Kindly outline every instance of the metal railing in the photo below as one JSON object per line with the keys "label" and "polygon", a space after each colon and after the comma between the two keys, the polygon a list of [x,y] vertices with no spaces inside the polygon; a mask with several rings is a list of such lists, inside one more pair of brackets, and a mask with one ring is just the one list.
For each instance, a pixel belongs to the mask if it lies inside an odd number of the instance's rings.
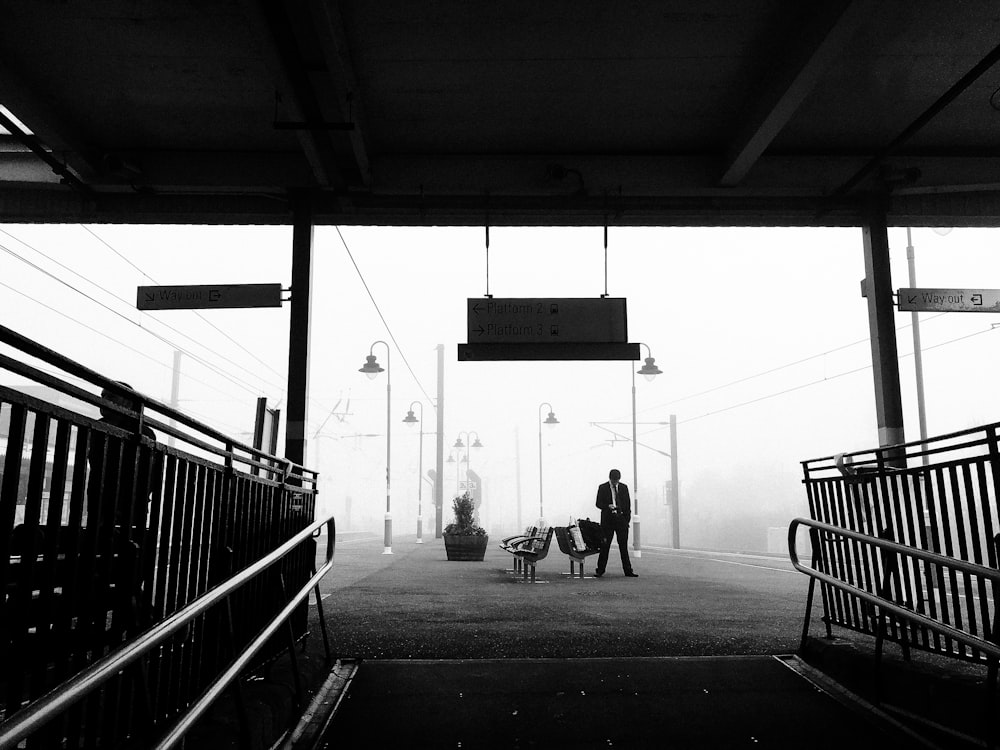
{"label": "metal railing", "polygon": [[20,741],[45,728],[79,702],[114,679],[121,679],[126,670],[152,655],[159,648],[218,605],[227,603],[233,594],[294,552],[323,527],[327,526],[327,547],[324,565],[316,570],[304,586],[289,598],[282,610],[246,645],[171,726],[150,746],[162,750],[176,747],[187,732],[212,704],[241,674],[255,657],[312,591],[316,591],[317,605],[322,607],[317,585],[332,567],[335,547],[335,524],[332,517],[312,524],[280,547],[218,586],[189,603],[185,607],[83,670],[49,693],[26,707],[0,726],[0,750],[16,747]]}
{"label": "metal railing", "polygon": [[[789,555],[794,568],[810,577],[802,639],[807,637],[816,580],[829,589],[824,600],[825,611],[830,590],[841,593],[844,601],[851,601],[854,616],[865,621],[868,629],[880,642],[887,634],[904,645],[930,650],[959,647],[971,657],[995,664],[1000,657],[1000,642],[997,638],[998,618],[996,603],[1000,588],[1000,571],[817,521],[798,518],[791,522],[788,533]],[[942,598],[931,599],[926,607],[915,608],[901,572],[920,568],[930,576],[949,583]],[[811,562],[808,567],[800,561],[796,545],[800,525],[810,529]],[[834,619],[825,616],[827,631]],[[867,565],[863,575],[859,567],[863,560]],[[990,679],[995,680],[995,667]]]}
{"label": "metal railing", "polygon": [[[249,568],[313,524],[318,474],[245,444],[0,326],[0,343],[13,349],[13,357],[0,351],[0,369],[32,387],[0,385],[0,722],[6,721],[53,689],[155,626],[170,622],[193,602]],[[142,731],[174,722],[247,644],[288,606],[288,590],[299,590],[315,570],[315,542],[309,537],[265,571],[242,582],[222,607],[200,612],[147,659],[70,708],[58,724],[27,740],[27,748],[60,745],[113,747]],[[308,635],[307,613],[303,602],[289,619],[294,640]],[[284,646],[275,640],[257,653],[256,667],[277,655]]]}
{"label": "metal railing", "polygon": [[[839,582],[820,578],[826,623],[877,636],[881,634],[860,591],[977,637],[996,641],[996,579],[982,572],[998,569],[998,552],[995,540],[1000,532],[1000,455],[997,423],[917,442],[806,461],[802,463],[811,519],[838,530],[838,536],[824,529],[819,535],[821,572]],[[890,637],[899,639],[903,645],[965,659],[982,660],[989,650],[948,636],[911,617],[909,627],[890,626]],[[889,590],[883,550],[892,550],[895,564]],[[976,576],[962,571],[965,563],[976,566]]]}

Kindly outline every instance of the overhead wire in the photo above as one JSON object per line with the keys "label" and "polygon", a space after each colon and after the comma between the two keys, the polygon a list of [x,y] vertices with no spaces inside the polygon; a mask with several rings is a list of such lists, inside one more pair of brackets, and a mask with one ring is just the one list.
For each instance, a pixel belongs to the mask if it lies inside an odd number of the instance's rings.
{"label": "overhead wire", "polygon": [[[97,288],[131,308],[133,304],[85,275],[66,265],[6,230],[0,228],[0,232],[21,245]],[[200,364],[223,377],[227,377],[223,371],[202,357],[180,347],[131,319],[125,318],[145,332],[183,352]],[[245,372],[259,377],[258,373],[209,348],[191,336],[169,324],[156,319],[156,323],[184,337]],[[33,263],[11,250],[0,245],[9,253],[44,274],[68,286],[97,304],[121,317],[125,317],[57,276]],[[82,224],[80,226],[91,234],[106,247],[144,277],[155,283],[155,279],[113,247],[110,243]],[[261,377],[259,382],[274,389],[279,393],[275,405],[284,401],[287,385],[273,383]],[[309,401],[325,409],[326,403],[310,395]],[[259,389],[249,389],[244,386],[244,390],[254,395],[259,395]],[[186,375],[191,381],[207,385],[205,381]],[[216,326],[199,314],[199,318],[214,327]],[[226,392],[210,386],[215,392],[224,393]],[[223,331],[218,329],[226,338],[231,338]],[[268,366],[272,371],[281,376],[279,372]],[[264,362],[250,352],[256,360]],[[234,342],[238,346],[245,349],[238,342]],[[43,304],[29,296],[33,301]],[[119,343],[123,343],[115,339],[110,339]],[[53,312],[59,312],[50,307]]]}
{"label": "overhead wire", "polygon": [[[743,383],[753,379],[778,372],[782,370],[802,364],[851,347],[870,342],[870,336],[791,362],[733,380],[702,391],[690,394],[656,405],[642,408],[638,413],[642,413],[651,411],[705,395]],[[947,315],[949,313],[944,312],[928,316],[922,320],[927,321]],[[900,331],[912,326],[911,322],[895,328]]]}
{"label": "overhead wire", "polygon": [[[56,265],[99,289],[128,307],[132,308],[132,303],[92,279],[70,267],[7,231],[0,228],[0,233],[7,236]],[[257,374],[223,354],[210,348],[183,331],[158,319],[157,324],[181,336],[208,351],[237,368],[252,375]],[[273,383],[261,378],[261,382],[284,393],[284,385]],[[37,269],[58,280],[62,280],[38,266],[32,265]],[[30,264],[30,262],[8,248],[4,247],[8,252]],[[126,318],[126,319],[155,336],[148,328]],[[107,306],[86,294],[86,297],[110,310]],[[151,278],[133,264],[129,263],[147,278]]]}
{"label": "overhead wire", "polygon": [[[222,329],[217,326],[201,313],[196,311],[191,311],[201,320],[221,334],[239,348],[279,377],[287,380],[285,373],[279,371],[248,349]],[[129,259],[106,240],[84,224],[78,225],[86,231],[145,278],[159,286],[159,281],[150,275]],[[274,406],[280,405],[287,395],[287,383],[276,384],[261,378],[261,382],[277,390],[279,396]],[[308,400],[315,405],[326,408],[325,402],[310,395]],[[227,358],[223,357],[245,371],[255,375],[257,374]],[[178,331],[188,339],[194,341],[192,337]],[[157,321],[162,325],[168,325],[161,322]]]}
{"label": "overhead wire", "polygon": [[[763,401],[846,376],[871,369],[873,365],[869,364],[855,369],[839,373],[809,382],[800,384],[780,391],[762,396],[743,402],[735,404],[694,417],[678,421],[677,424],[684,424],[688,423]],[[928,351],[997,330],[992,327],[922,348],[922,351]],[[913,355],[912,351],[899,356],[899,360]],[[664,429],[666,427],[657,427],[648,432],[654,432]]]}
{"label": "overhead wire", "polygon": [[[194,311],[197,317],[247,354],[279,377],[286,377],[283,373],[274,368],[212,322],[201,313]],[[80,224],[81,227],[144,277],[155,284],[159,285],[158,281],[140,268],[104,239],[84,224]]]}
{"label": "overhead wire", "polygon": [[[89,325],[52,306],[47,304],[28,294],[5,283],[0,281],[1,286],[78,325],[148,360],[165,369],[173,369],[170,365],[114,337],[107,333]],[[198,378],[188,375],[189,379],[224,395],[228,395],[227,391],[222,390],[214,385]]]}
{"label": "overhead wire", "polygon": [[435,404],[434,400],[430,397],[412,368],[403,351],[392,332],[359,267],[345,239],[342,234],[339,226],[333,226],[337,234],[360,279],[362,284],[370,299],[385,328],[388,335],[392,341],[416,384],[420,389],[429,404]]}
{"label": "overhead wire", "polygon": [[245,381],[233,375],[222,370],[195,353],[184,348],[156,332],[144,327],[63,279],[20,255],[4,245],[0,244],[0,249],[17,259],[98,305],[118,317],[171,347],[180,351],[228,381],[252,394],[257,396],[258,391]]}
{"label": "overhead wire", "polygon": [[[793,386],[779,391],[734,404],[693,417],[677,420],[676,425],[686,424],[774,398],[827,382],[871,369],[871,363],[864,366]],[[928,351],[994,331],[999,328],[991,327],[929,346],[922,347],[922,351]],[[640,437],[667,429],[670,423],[654,427],[639,436]],[[600,444],[566,454],[571,456],[580,454],[596,448]],[[619,442],[631,442],[631,438],[627,436],[620,436]],[[899,359],[913,356],[912,352],[900,355]],[[643,446],[655,450],[651,446]]]}

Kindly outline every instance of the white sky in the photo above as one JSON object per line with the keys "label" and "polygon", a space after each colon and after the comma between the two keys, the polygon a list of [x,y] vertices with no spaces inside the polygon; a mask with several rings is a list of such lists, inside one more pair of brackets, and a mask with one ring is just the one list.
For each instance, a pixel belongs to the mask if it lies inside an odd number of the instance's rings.
{"label": "white sky", "polygon": [[[607,291],[628,300],[629,340],[648,344],[664,374],[649,383],[637,376],[638,422],[662,422],[677,414],[683,542],[692,546],[727,547],[743,531],[748,548],[762,549],[765,530],[806,512],[798,461],[877,444],[866,307],[858,286],[864,274],[860,229],[609,229]],[[173,349],[180,348],[210,362],[214,370],[184,354],[179,406],[214,427],[249,442],[258,394],[283,407],[287,348],[288,309],[138,313],[134,305],[138,285],[290,282],[290,229],[257,227],[4,226],[0,227],[0,308],[4,324],[154,398],[169,402]],[[456,344],[466,341],[466,299],[487,293],[483,228],[345,228],[343,236],[399,347],[391,352],[393,517],[397,536],[415,533],[418,435],[401,424],[411,401],[425,399],[403,356],[430,397],[436,396],[436,344],[445,344],[446,447],[463,431],[476,431],[485,446],[471,460],[485,480],[484,522],[492,532],[515,527],[518,442],[524,524],[538,517],[538,404],[550,401],[561,424],[543,434],[546,517],[561,525],[569,515],[596,518],[594,491],[613,466],[634,486],[630,443],[611,444],[590,422],[631,420],[631,362],[459,363]],[[335,228],[315,229],[310,426],[313,435],[339,399],[350,400],[350,416],[329,419],[310,448],[310,461],[322,471],[324,503],[346,519],[349,494],[351,525],[380,531],[384,507],[386,398],[384,375],[371,382],[358,371],[374,340],[391,341]],[[999,420],[992,374],[998,365],[994,314],[926,313],[921,316],[928,426],[931,435]],[[496,297],[598,297],[605,289],[602,228],[491,228],[489,291]],[[1000,288],[998,230],[957,229],[946,235],[914,229],[918,286]],[[664,455],[639,447],[638,492],[645,542],[666,541],[662,501],[669,466]],[[896,313],[907,438],[918,438],[909,313]],[[891,231],[893,288],[907,286],[905,229]],[[640,442],[670,453],[669,432],[654,425],[639,425]],[[454,492],[454,464],[445,464],[445,503]],[[433,436],[425,437],[424,471],[433,466]],[[429,486],[424,492],[425,528],[431,530]],[[434,430],[434,411],[424,403],[425,430]],[[374,350],[384,367],[384,347]]]}

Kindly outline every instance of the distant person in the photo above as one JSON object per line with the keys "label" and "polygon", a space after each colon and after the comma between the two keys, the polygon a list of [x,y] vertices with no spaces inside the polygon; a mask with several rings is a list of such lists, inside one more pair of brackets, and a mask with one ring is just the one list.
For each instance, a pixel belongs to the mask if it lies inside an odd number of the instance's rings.
{"label": "distant person", "polygon": [[[116,428],[106,432],[98,427],[91,430],[87,456],[89,471],[87,487],[87,528],[98,555],[105,556],[112,552],[113,565],[102,561],[94,572],[94,585],[100,594],[92,599],[92,610],[84,615],[97,637],[93,645],[96,654],[101,652],[106,644],[116,644],[126,632],[133,632],[150,619],[144,597],[139,558],[145,542],[149,500],[154,483],[152,467],[157,463],[151,446],[142,444],[142,437],[155,441],[157,435],[137,417],[123,413],[109,404],[101,404],[99,423]],[[141,413],[143,403],[127,383],[119,382],[116,386],[104,388],[101,398],[130,412]]]}
{"label": "distant person", "polygon": [[[89,476],[87,488],[87,525],[92,528],[109,525],[120,528],[128,527],[146,530],[149,497],[152,489],[150,472],[151,462],[151,450],[140,447],[139,435],[156,441],[154,430],[143,424],[140,432],[140,420],[110,407],[102,405],[100,423],[111,425],[132,434],[124,437],[98,430],[92,430],[88,454]],[[104,388],[101,398],[130,411],[139,412],[142,407],[139,397],[130,395],[133,390],[127,383],[119,382],[118,387]]]}
{"label": "distant person", "polygon": [[609,481],[600,485],[597,492],[596,505],[601,511],[601,526],[604,533],[604,540],[601,547],[594,576],[601,577],[605,572],[613,537],[617,537],[624,575],[628,577],[639,577],[633,570],[627,549],[627,545],[631,515],[631,503],[628,487],[620,482],[621,474],[619,470],[613,468],[609,474]]}

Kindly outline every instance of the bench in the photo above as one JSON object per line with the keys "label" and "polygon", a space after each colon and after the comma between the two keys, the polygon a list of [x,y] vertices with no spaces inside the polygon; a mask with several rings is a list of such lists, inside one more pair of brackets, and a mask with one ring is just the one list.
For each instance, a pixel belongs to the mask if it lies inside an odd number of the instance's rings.
{"label": "bench", "polygon": [[[507,537],[501,540],[498,546],[502,550],[511,554],[515,547],[537,537],[541,538],[538,534],[538,528],[535,526],[528,526],[523,533]],[[519,575],[523,566],[519,558],[513,557],[513,568],[506,570]]]}
{"label": "bench", "polygon": [[514,556],[515,562],[515,574],[519,566],[523,582],[529,582],[529,568],[530,570],[530,583],[536,583],[535,567],[538,562],[547,556],[550,546],[554,531],[553,527],[549,527],[544,533],[540,532],[534,535],[523,537],[518,541],[512,542],[506,550]]}
{"label": "bench", "polygon": [[510,552],[518,545],[528,540],[540,537],[538,528],[534,526],[528,526],[524,533],[507,537],[501,540],[499,544],[500,549]]}
{"label": "bench", "polygon": [[555,535],[559,549],[570,558],[570,571],[569,575],[574,578],[577,574],[575,568],[577,563],[579,563],[579,577],[584,579],[584,561],[587,557],[600,552],[600,549],[592,549],[585,546],[582,550],[578,548],[578,542],[574,540],[574,536],[571,532],[571,527],[555,527]]}

